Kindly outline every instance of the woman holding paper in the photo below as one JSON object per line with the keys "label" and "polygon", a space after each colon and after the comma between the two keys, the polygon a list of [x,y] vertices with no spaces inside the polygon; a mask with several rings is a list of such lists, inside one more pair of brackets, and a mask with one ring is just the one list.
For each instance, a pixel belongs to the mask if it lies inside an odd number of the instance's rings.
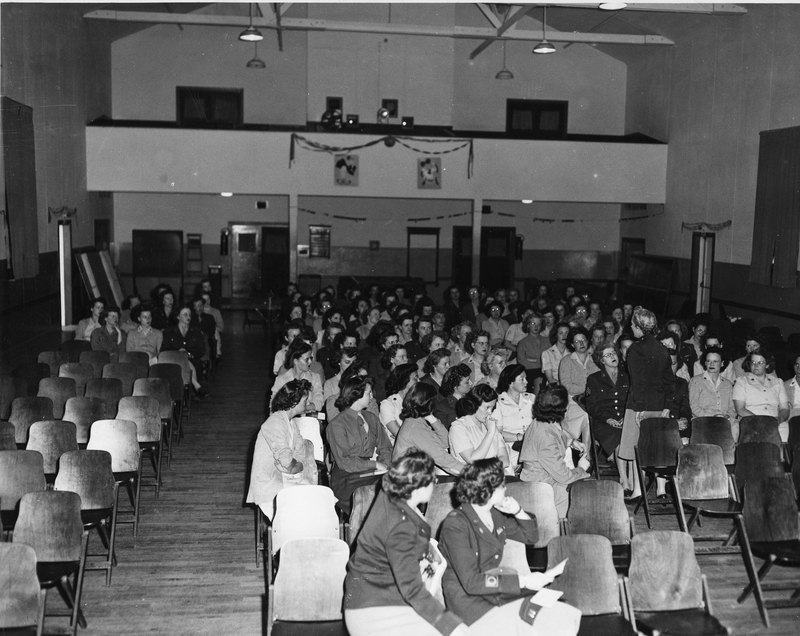
{"label": "woman holding paper", "polygon": [[554,601],[555,593],[535,595],[531,592],[542,590],[554,580],[555,572],[519,572],[501,565],[505,540],[510,539],[531,544],[538,539],[537,521],[526,513],[515,499],[505,495],[505,480],[502,462],[496,457],[476,461],[465,468],[456,485],[456,496],[461,505],[446,517],[441,528],[440,549],[448,565],[444,573],[442,584],[446,605],[466,622],[472,634],[535,634],[564,636],[577,634],[580,624],[581,611],[566,604]]}

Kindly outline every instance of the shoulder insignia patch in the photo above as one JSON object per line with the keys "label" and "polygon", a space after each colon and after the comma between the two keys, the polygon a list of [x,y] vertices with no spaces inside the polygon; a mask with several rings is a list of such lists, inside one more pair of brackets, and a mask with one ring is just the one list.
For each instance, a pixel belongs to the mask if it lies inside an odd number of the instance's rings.
{"label": "shoulder insignia patch", "polygon": [[492,574],[486,574],[485,577],[485,587],[490,588],[499,588],[499,580],[498,575]]}

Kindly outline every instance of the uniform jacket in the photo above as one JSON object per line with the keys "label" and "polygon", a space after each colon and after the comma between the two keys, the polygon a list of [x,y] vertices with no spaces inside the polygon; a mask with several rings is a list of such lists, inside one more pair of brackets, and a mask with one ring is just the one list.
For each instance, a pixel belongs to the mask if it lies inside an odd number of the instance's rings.
{"label": "uniform jacket", "polygon": [[668,388],[676,379],[671,369],[671,362],[669,353],[666,347],[651,334],[646,334],[642,339],[632,344],[628,350],[627,359],[627,366],[630,377],[631,387],[628,397],[627,408],[636,412],[647,411],[659,411],[665,408],[666,395]]}
{"label": "uniform jacket", "polygon": [[587,380],[585,395],[586,410],[591,418],[605,423],[609,418],[621,422],[623,421],[630,384],[630,380],[626,372],[621,367],[618,372],[618,379],[616,385],[610,378],[607,372],[604,368],[590,375]]}

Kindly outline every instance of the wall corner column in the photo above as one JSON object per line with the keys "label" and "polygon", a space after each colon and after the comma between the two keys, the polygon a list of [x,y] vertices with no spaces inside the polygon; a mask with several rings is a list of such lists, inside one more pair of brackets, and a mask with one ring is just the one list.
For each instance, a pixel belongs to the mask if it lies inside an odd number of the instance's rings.
{"label": "wall corner column", "polygon": [[482,198],[475,198],[473,201],[472,226],[472,255],[471,278],[471,284],[476,286],[480,284],[481,239],[482,211],[483,202]]}
{"label": "wall corner column", "polygon": [[298,217],[298,193],[289,193],[288,217],[289,237],[289,258],[290,280],[296,284],[298,281]]}

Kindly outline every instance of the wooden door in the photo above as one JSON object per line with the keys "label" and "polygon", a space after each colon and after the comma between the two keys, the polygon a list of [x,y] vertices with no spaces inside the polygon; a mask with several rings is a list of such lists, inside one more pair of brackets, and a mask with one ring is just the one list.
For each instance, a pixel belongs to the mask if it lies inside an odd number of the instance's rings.
{"label": "wooden door", "polygon": [[289,235],[289,227],[266,226],[261,228],[262,246],[262,289],[266,296],[270,290],[276,295],[282,295],[290,282]]}
{"label": "wooden door", "polygon": [[491,291],[503,287],[509,287],[513,281],[514,273],[516,227],[489,227],[483,226],[481,233],[480,285]]}

